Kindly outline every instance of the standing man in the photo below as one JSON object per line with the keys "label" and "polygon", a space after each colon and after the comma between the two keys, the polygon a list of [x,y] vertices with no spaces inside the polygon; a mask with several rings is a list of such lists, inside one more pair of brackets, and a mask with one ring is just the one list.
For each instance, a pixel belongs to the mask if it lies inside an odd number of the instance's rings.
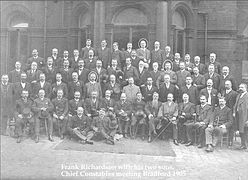
{"label": "standing man", "polygon": [[218,102],[218,92],[217,90],[213,88],[213,83],[212,79],[208,79],[207,82],[207,87],[201,90],[199,95],[201,96],[203,95],[205,96],[207,100],[207,105],[208,103],[211,107],[212,106],[213,109],[217,106]]}
{"label": "standing man", "polygon": [[179,66],[180,70],[176,72],[177,76],[177,84],[179,88],[183,88],[181,87],[185,86],[186,78],[187,77],[191,76],[191,73],[185,69],[185,64],[184,62],[180,62]]}
{"label": "standing man", "polygon": [[71,80],[73,69],[71,68],[69,68],[69,60],[64,60],[63,63],[63,68],[62,68],[58,71],[61,73],[63,82],[66,84],[68,84]]}
{"label": "standing man", "polygon": [[76,71],[78,74],[80,82],[81,80],[85,85],[88,81],[88,78],[89,70],[84,67],[84,60],[80,59],[78,62],[78,69]]}
{"label": "standing man", "polygon": [[84,100],[81,99],[81,95],[79,91],[75,91],[74,95],[74,99],[69,100],[68,105],[69,112],[68,115],[69,113],[69,118],[73,116],[77,115],[77,111],[78,107],[84,107]]}
{"label": "standing man", "polygon": [[159,77],[160,77],[161,71],[158,70],[159,67],[157,62],[154,62],[152,65],[152,71],[150,71],[150,76],[151,76],[153,81],[153,85],[157,87],[158,88],[160,88],[156,85],[158,84],[156,83]]}
{"label": "standing man", "polygon": [[190,57],[191,58],[189,54],[185,54],[184,63],[185,61],[185,69],[191,73],[192,73],[193,67],[194,66],[192,62],[190,61]]}
{"label": "standing man", "polygon": [[97,58],[101,60],[103,65],[103,68],[108,69],[106,68],[110,67],[111,56],[111,52],[110,48],[107,48],[107,42],[106,40],[102,40],[101,45],[101,46],[97,51],[97,55],[96,53]]}
{"label": "standing man", "polygon": [[78,69],[78,63],[80,59],[79,54],[79,50],[78,49],[74,49],[73,52],[73,57],[71,57],[70,62],[70,67],[74,70]]}
{"label": "standing man", "polygon": [[40,70],[45,66],[45,62],[44,58],[39,57],[38,55],[38,51],[37,49],[33,49],[32,53],[32,57],[30,57],[27,61],[27,66],[26,68],[27,70],[30,69],[32,62],[36,62],[38,66],[39,71]]}
{"label": "standing man", "polygon": [[171,47],[170,46],[166,46],[165,49],[163,61],[164,62],[168,60],[173,61],[174,57],[172,53],[171,52]]}
{"label": "standing man", "polygon": [[214,53],[210,53],[210,60],[206,65],[206,71],[207,73],[207,69],[211,63],[212,64],[214,65],[215,72],[220,75],[221,73],[221,64],[220,63],[216,61],[216,54]]}
{"label": "standing man", "polygon": [[37,69],[37,64],[36,62],[32,62],[31,67],[31,69],[27,71],[27,79],[30,84],[31,82],[32,88],[34,84],[37,83],[37,82],[39,78],[39,75],[43,72]]}
{"label": "standing man", "polygon": [[87,39],[86,42],[86,46],[85,47],[81,49],[80,56],[82,59],[85,59],[89,57],[89,51],[92,50],[94,55],[95,51],[94,48],[91,47],[92,41],[89,39]]}
{"label": "standing man", "polygon": [[127,48],[125,52],[124,50],[124,58],[126,59],[127,58],[131,58],[131,54],[133,49],[132,48],[132,43],[130,42],[127,43]]}
{"label": "standing man", "polygon": [[52,95],[51,97],[52,99],[56,97],[57,95],[57,91],[58,89],[62,89],[63,90],[63,94],[66,99],[68,96],[68,92],[67,83],[66,85],[63,81],[62,83],[62,75],[59,73],[57,73],[56,76],[56,81],[53,85],[52,83]]}
{"label": "standing man", "polygon": [[199,73],[199,69],[198,67],[194,67],[193,70],[193,76],[192,74],[193,82],[193,87],[194,85],[197,89],[198,91],[198,95],[200,91],[206,86],[205,83],[206,85],[205,77],[201,74]]}
{"label": "standing man", "polygon": [[113,43],[113,47],[112,58],[110,59],[115,59],[117,60],[117,64],[119,68],[123,69],[125,62],[124,62],[125,60],[123,54],[119,49],[118,47],[118,43],[116,42]]}
{"label": "standing man", "polygon": [[123,93],[125,93],[128,101],[132,102],[136,99],[136,95],[139,91],[140,93],[140,87],[135,85],[134,82],[133,76],[132,78],[131,76],[128,80],[128,82],[129,84],[123,88]]}
{"label": "standing man", "polygon": [[227,80],[231,81],[232,85],[232,89],[235,91],[237,90],[236,83],[236,82],[233,76],[231,74],[230,76],[230,71],[228,66],[224,66],[222,69],[222,73],[220,77],[220,81],[219,92],[222,92],[225,88],[225,83]]}
{"label": "standing man", "polygon": [[51,101],[47,98],[45,98],[45,92],[42,88],[40,91],[39,89],[39,96],[38,98],[34,100],[34,102],[32,106],[32,111],[36,114],[34,115],[35,121],[35,136],[36,134],[35,142],[37,143],[39,142],[40,126],[40,120],[42,119],[46,121],[47,119],[48,131],[48,140],[52,141],[52,142],[54,141],[52,136],[53,130],[53,123],[52,118],[50,114],[52,111],[54,107]]}
{"label": "standing man", "polygon": [[241,144],[240,149],[247,149],[248,139],[248,97],[247,88],[247,84],[242,83],[239,85],[239,89],[240,93],[237,97],[236,102],[234,108],[234,112],[233,114],[238,124],[238,130],[240,134],[241,140]]}
{"label": "standing man", "polygon": [[126,60],[126,65],[123,70],[124,75],[123,78],[122,84],[124,87],[127,83],[129,78],[132,77],[133,77],[134,81],[136,82],[138,79],[139,75],[137,70],[133,65],[132,67],[131,60],[132,59],[128,58]]}
{"label": "standing man", "polygon": [[170,78],[171,83],[175,85],[177,82],[177,76],[175,72],[173,71],[172,70],[172,65],[171,61],[165,61],[164,64],[164,69],[165,70],[161,71],[159,78],[158,78],[156,83],[158,88],[159,86],[160,88],[161,83],[162,84],[164,79],[164,75],[167,74],[171,77]]}
{"label": "standing man", "polygon": [[48,57],[47,59],[47,63],[45,67],[44,66],[43,71],[46,77],[47,82],[49,82],[51,84],[55,83],[56,79],[56,77],[57,69],[56,69],[54,64],[53,59],[52,57]]}
{"label": "standing man", "polygon": [[140,43],[140,47],[141,48],[137,49],[137,55],[139,59],[146,63],[147,68],[148,68],[151,60],[151,54],[149,50],[147,48],[147,44],[145,40],[141,40]]}
{"label": "standing man", "polygon": [[220,82],[220,75],[215,72],[215,69],[214,64],[210,64],[208,67],[208,72],[204,74],[205,80],[207,81],[208,79],[212,79],[213,83],[213,88],[216,88],[214,89],[219,90]]}
{"label": "standing man", "polygon": [[22,91],[24,90],[28,91],[28,94],[31,95],[32,91],[32,89],[30,83],[27,82],[27,76],[25,72],[22,72],[21,75],[21,82],[16,82],[14,85],[14,99],[17,100],[21,98],[22,96]]}
{"label": "standing man", "polygon": [[111,98],[115,100],[116,101],[118,101],[120,97],[121,92],[121,88],[120,84],[116,82],[116,76],[113,74],[111,74],[110,77],[110,79],[108,83],[106,84],[105,89],[106,90],[110,90],[111,94]]}
{"label": "standing man", "polygon": [[198,91],[196,87],[192,85],[192,78],[191,76],[187,76],[186,78],[186,82],[185,86],[183,86],[180,90],[180,95],[179,102],[181,99],[183,100],[182,96],[183,97],[184,92],[185,93],[188,94],[189,98],[189,101],[194,104],[196,105],[197,103],[198,105],[199,97]]}
{"label": "standing man", "polygon": [[12,83],[20,82],[21,77],[21,73],[23,72],[21,68],[22,67],[21,62],[17,61],[15,64],[15,69],[9,72],[8,76],[9,78],[9,82]]}
{"label": "standing man", "polygon": [[92,92],[95,91],[97,92],[98,98],[101,98],[102,96],[102,91],[100,83],[97,82],[97,79],[98,77],[96,72],[92,71],[93,72],[90,72],[88,76],[89,76],[89,82],[85,84],[85,89],[84,94],[85,92],[85,97],[88,98],[90,97]]}
{"label": "standing man", "polygon": [[79,91],[81,95],[81,96],[84,100],[85,95],[84,92],[85,94],[84,89],[85,91],[84,85],[82,81],[79,81],[77,72],[73,72],[72,75],[72,82],[71,80],[68,84],[68,99],[70,100],[74,98],[74,93],[77,91]]}
{"label": "standing man", "polygon": [[151,64],[154,64],[152,63],[157,62],[159,66],[159,68],[160,70],[162,66],[164,53],[163,50],[160,49],[160,43],[159,41],[155,41],[154,46],[154,50],[151,51]]}
{"label": "standing man", "polygon": [[52,95],[52,87],[51,83],[50,83],[46,81],[46,77],[44,73],[41,73],[39,77],[39,82],[35,83],[34,87],[33,88],[32,98],[33,100],[37,98],[38,98],[38,93],[40,89],[43,89],[45,92],[45,97],[49,99],[51,99]]}
{"label": "standing man", "polygon": [[51,56],[53,60],[54,66],[56,66],[57,69],[57,66],[58,65],[55,63],[60,61],[60,57],[58,55],[58,49],[57,48],[53,48],[52,51],[52,55]]}
{"label": "standing man", "polygon": [[95,68],[96,68],[96,57],[94,57],[94,52],[91,48],[88,53],[88,58],[87,56],[84,60],[85,64],[85,68],[91,71],[92,70]]}
{"label": "standing man", "polygon": [[200,57],[199,56],[195,56],[194,59],[194,64],[193,64],[195,68],[196,66],[199,70],[199,72],[201,75],[205,74],[205,70],[206,70],[205,64],[202,64],[200,61]]}
{"label": "standing man", "polygon": [[151,77],[148,77],[146,83],[146,85],[141,88],[141,91],[144,98],[144,101],[147,102],[152,101],[154,92],[157,92],[158,94],[158,88],[155,88],[157,87],[153,85],[153,81]]}
{"label": "standing man", "polygon": [[99,95],[98,97],[97,91],[91,91],[91,95],[89,99],[88,97],[85,101],[84,108],[85,106],[85,113],[87,116],[92,118],[97,116],[99,115],[100,105],[101,105],[100,102]]}

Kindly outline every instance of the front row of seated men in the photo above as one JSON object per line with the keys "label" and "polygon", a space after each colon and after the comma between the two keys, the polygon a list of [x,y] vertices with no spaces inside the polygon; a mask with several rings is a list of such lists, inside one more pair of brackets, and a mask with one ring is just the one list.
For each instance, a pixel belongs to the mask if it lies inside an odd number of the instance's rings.
{"label": "front row of seated men", "polygon": [[[140,92],[136,93],[136,98],[132,103],[128,101],[125,93],[122,93],[119,101],[115,103],[111,98],[111,91],[107,90],[104,99],[98,99],[96,90],[91,92],[91,98],[86,99],[84,103],[80,98],[80,92],[76,91],[73,99],[69,101],[63,97],[63,89],[57,90],[57,97],[52,100],[45,98],[45,92],[42,88],[38,94],[38,98],[32,102],[28,97],[29,95],[27,90],[22,90],[22,98],[17,100],[15,113],[17,141],[20,144],[24,128],[29,127],[30,133],[35,133],[35,142],[39,143],[40,122],[44,122],[49,141],[54,141],[52,135],[54,129],[58,131],[58,135],[62,140],[66,134],[77,139],[82,143],[93,144],[91,140],[94,136],[99,136],[106,140],[107,144],[114,144],[114,137],[117,132],[121,134],[126,138],[128,137],[128,131],[130,128],[130,136],[135,137],[139,128],[141,131],[141,139],[145,140],[146,130],[148,128],[148,142],[152,141],[154,137],[166,133],[167,127],[172,129],[173,141],[175,145],[182,144],[190,146],[197,142],[199,149],[207,145],[206,152],[212,152],[218,141],[226,133],[233,133],[232,129],[233,125],[233,117],[242,115],[241,109],[242,103],[237,102],[233,110],[226,106],[226,101],[224,97],[219,97],[219,105],[213,109],[208,103],[205,95],[200,95],[200,104],[195,106],[193,103],[189,102],[189,96],[186,92],[182,96],[182,103],[177,104],[173,99],[173,93],[167,94],[167,100],[164,104],[159,101],[159,94],[154,91],[152,100],[146,103],[142,99],[142,95]],[[246,120],[243,124],[239,122],[239,129],[241,136],[241,149],[247,149],[247,142],[245,130],[248,125]],[[245,84],[241,84],[240,89],[243,93],[248,91]],[[230,144],[233,138],[229,138]]]}

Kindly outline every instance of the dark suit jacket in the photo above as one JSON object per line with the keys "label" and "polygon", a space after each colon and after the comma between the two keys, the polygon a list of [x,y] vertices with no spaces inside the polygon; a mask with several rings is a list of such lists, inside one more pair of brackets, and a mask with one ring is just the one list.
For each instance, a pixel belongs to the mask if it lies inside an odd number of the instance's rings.
{"label": "dark suit jacket", "polygon": [[97,73],[98,75],[98,80],[97,81],[102,83],[105,79],[106,82],[108,78],[107,71],[107,70],[102,67],[100,71],[100,72],[99,74],[96,68],[95,68],[91,71],[93,71]]}
{"label": "dark suit jacket", "polygon": [[52,84],[56,81],[56,76],[57,70],[54,66],[52,69],[53,70],[49,70],[47,66],[44,68],[43,67],[43,71],[46,77],[46,81]]}
{"label": "dark suit jacket", "polygon": [[100,108],[103,108],[107,110],[105,111],[109,111],[110,109],[108,108],[113,108],[113,112],[114,110],[115,104],[115,100],[114,100],[110,98],[110,100],[105,99],[107,98],[102,98],[100,101]]}
{"label": "dark suit jacket", "polygon": [[159,101],[164,102],[168,101],[167,100],[167,95],[170,93],[172,93],[174,97],[174,101],[178,100],[178,90],[171,82],[169,88],[166,87],[165,83],[164,83],[160,86],[159,91]]}
{"label": "dark suit jacket", "polygon": [[[194,119],[193,115],[195,112],[195,104],[191,103],[192,102],[184,103],[183,102],[179,104],[179,116],[183,116],[187,123],[190,122],[192,122],[194,120],[193,117]],[[185,115],[182,115],[182,113],[185,113]]]}
{"label": "dark suit jacket", "polygon": [[121,110],[122,110],[127,113],[128,116],[130,116],[132,112],[132,106],[130,102],[128,101],[123,102],[125,103],[121,103],[121,101],[118,101],[115,106],[115,112],[118,117]]}
{"label": "dark suit jacket", "polygon": [[41,70],[45,65],[45,61],[44,58],[38,57],[35,59],[34,57],[30,57],[29,59],[28,57],[26,70],[30,69],[31,67],[32,62],[36,62],[37,64],[37,69]]}
{"label": "dark suit jacket", "polygon": [[212,107],[210,105],[206,104],[202,109],[201,105],[197,105],[196,107],[197,121],[198,122],[203,122],[207,125],[208,125],[211,119],[212,115]]}
{"label": "dark suit jacket", "polygon": [[88,55],[89,51],[89,50],[93,50],[94,54],[96,54],[95,49],[92,47],[89,48],[85,47],[81,49],[80,53],[80,57],[83,59],[85,59],[89,57],[89,53]]}
{"label": "dark suit jacket", "polygon": [[68,91],[67,84],[66,84],[62,82],[61,83],[60,85],[57,85],[56,81],[53,85],[52,83],[52,97],[51,98],[53,99],[57,97],[57,91],[58,89],[62,89],[63,91],[63,95],[66,99],[68,96]]}
{"label": "dark suit jacket", "polygon": [[73,69],[71,68],[68,69],[68,71],[65,71],[64,68],[62,68],[58,71],[61,73],[62,77],[62,81],[67,84],[68,84],[68,82],[72,81],[72,75]]}
{"label": "dark suit jacket", "polygon": [[74,70],[78,69],[78,61],[82,58],[78,57],[77,61],[75,58],[76,57],[71,57],[70,60],[70,68],[74,69]]}
{"label": "dark suit jacket", "polygon": [[102,62],[103,68],[107,69],[108,66],[110,66],[111,56],[111,50],[108,48],[107,47],[103,50],[101,46],[98,50],[97,48],[97,52],[96,57],[97,55],[98,59],[100,59],[103,63]]}
{"label": "dark suit jacket", "polygon": [[135,67],[131,66],[128,70],[127,67],[124,67],[124,71],[123,69],[124,73],[124,75],[123,80],[130,79],[128,78],[133,77],[136,82],[138,78],[139,77],[137,69]]}
{"label": "dark suit jacket", "polygon": [[[212,88],[211,95],[211,105],[213,108],[217,106],[218,104],[218,98],[217,94],[218,96],[218,91],[216,89]],[[207,89],[208,88],[205,88],[201,90],[199,96],[200,98],[201,95],[205,95],[207,100],[208,100],[209,95]]]}
{"label": "dark suit jacket", "polygon": [[38,82],[33,86],[33,90],[32,97],[34,99],[38,98],[38,93],[40,89],[42,89],[46,92],[45,93],[45,97],[51,99],[52,95],[52,87],[51,83],[47,82],[46,81],[43,87],[44,88],[41,88],[41,86],[40,82]]}
{"label": "dark suit jacket", "polygon": [[3,85],[1,82],[1,115],[4,116],[11,116],[13,112],[13,104],[15,103],[14,100],[14,85],[11,83],[6,84],[8,85]]}
{"label": "dark suit jacket", "polygon": [[29,93],[29,97],[31,97],[32,93],[32,88],[30,83],[26,82],[24,89],[21,84],[21,82],[18,82],[14,84],[14,92],[15,100],[17,100],[21,98],[21,95],[23,90],[27,90]]}
{"label": "dark suit jacket", "polygon": [[125,63],[124,55],[123,55],[122,51],[118,50],[117,51],[113,51],[112,53],[112,57],[110,65],[111,63],[112,65],[112,59],[116,59],[118,63],[118,65],[116,65],[120,68],[124,68],[123,67]]}
{"label": "dark suit jacket", "polygon": [[87,58],[86,60],[85,58],[85,68],[90,70],[90,71],[94,69],[95,67],[96,69],[96,58],[94,58],[90,61],[91,60]]}
{"label": "dark suit jacket", "polygon": [[184,101],[182,99],[183,94],[186,93],[189,95],[189,102],[190,102],[196,105],[197,104],[199,103],[198,91],[196,87],[192,85],[191,86],[188,90],[187,86],[183,86],[180,90],[180,95],[179,102],[180,102]]}
{"label": "dark suit jacket", "polygon": [[70,100],[74,98],[74,95],[75,91],[79,91],[81,95],[81,98],[84,99],[85,95],[84,89],[84,85],[82,81],[76,81],[78,82],[70,81],[68,84],[68,99]]}
{"label": "dark suit jacket", "polygon": [[9,81],[10,83],[14,83],[22,81],[21,80],[21,73],[24,71],[20,70],[20,72],[15,71],[17,70],[13,70],[8,73]]}
{"label": "dark suit jacket", "polygon": [[111,98],[115,100],[116,101],[118,101],[120,97],[121,91],[121,87],[119,83],[115,83],[113,87],[110,83],[111,82],[107,83],[104,89],[104,95],[106,90],[110,90],[112,92],[111,94]]}
{"label": "dark suit jacket", "polygon": [[78,100],[80,101],[76,102],[75,99],[72,99],[70,100],[69,100],[68,104],[69,114],[71,114],[73,116],[77,114],[77,108],[79,107],[83,107],[84,109],[84,101],[82,100]]}
{"label": "dark suit jacket", "polygon": [[193,79],[193,84],[194,84],[198,85],[196,86],[198,90],[199,91],[205,87],[206,87],[206,83],[205,78],[203,75],[199,74],[197,77],[193,75],[192,77]]}
{"label": "dark suit jacket", "polygon": [[219,126],[224,124],[227,128],[230,128],[232,125],[233,121],[232,110],[228,107],[226,106],[222,109],[221,110],[219,106],[215,108],[213,115],[211,118],[210,124],[215,126]]}
{"label": "dark suit jacket", "polygon": [[159,110],[158,115],[158,117],[163,117],[165,116],[169,118],[176,117],[178,116],[178,104],[174,102],[172,102],[172,103],[169,107],[169,103],[168,102],[164,102],[166,103],[163,103]]}
{"label": "dark suit jacket", "polygon": [[217,90],[219,90],[220,82],[220,75],[216,73],[213,74],[212,78],[210,78],[209,73],[205,73],[204,75],[206,83],[208,79],[212,79],[213,81],[213,88]]}
{"label": "dark suit jacket", "polygon": [[158,62],[160,68],[162,65],[163,61],[164,51],[160,49],[156,51],[154,50],[151,51],[151,64],[150,62],[151,66],[154,62]]}
{"label": "dark suit jacket", "polygon": [[224,80],[224,76],[222,74],[220,77],[220,82],[219,91],[222,92],[225,88],[225,82],[226,80],[230,80],[232,84],[232,88],[235,92],[237,90],[236,81],[233,76],[231,76],[230,74],[228,75],[227,76]]}
{"label": "dark suit jacket", "polygon": [[158,106],[156,107],[152,105],[152,101],[150,101],[146,103],[145,110],[148,117],[151,113],[154,117],[157,117],[158,115],[159,110],[162,105],[162,102],[158,102]]}
{"label": "dark suit jacket", "polygon": [[81,74],[79,74],[79,69],[76,70],[76,72],[77,72],[79,76],[79,80],[81,80],[85,85],[89,80],[88,79],[88,75],[90,71],[88,69],[84,68],[83,69],[81,72]]}
{"label": "dark suit jacket", "polygon": [[232,90],[227,94],[226,91],[222,91],[222,96],[224,96],[226,100],[226,104],[229,108],[233,109],[234,105],[235,105],[236,99],[238,95],[238,93],[236,91]]}
{"label": "dark suit jacket", "polygon": [[191,76],[190,72],[186,70],[182,71],[178,71],[176,72],[177,76],[177,84],[179,87],[180,88],[184,86],[186,81],[186,77],[189,76]]}
{"label": "dark suit jacket", "polygon": [[206,69],[206,68],[205,64],[199,63],[201,64],[196,65],[195,63],[193,67],[198,67],[199,71],[200,74],[203,75],[207,72]]}
{"label": "dark suit jacket", "polygon": [[137,69],[138,74],[138,78],[136,82],[137,85],[139,86],[144,85],[147,81],[147,79],[150,75],[149,71],[144,68],[142,72],[140,73],[139,69]]}
{"label": "dark suit jacket", "polygon": [[85,101],[84,108],[85,106],[85,114],[90,114],[94,116],[95,116],[99,113],[97,111],[101,110],[100,109],[100,104],[101,106],[100,102],[101,101],[97,99],[95,103],[93,102],[91,98],[87,98]]}
{"label": "dark suit jacket", "polygon": [[138,68],[140,60],[140,58],[136,56],[137,57],[133,58],[131,56],[131,65],[136,68]]}
{"label": "dark suit jacket", "polygon": [[156,83],[158,79],[161,74],[161,71],[156,71],[158,72],[152,71],[150,71],[150,76],[152,77],[153,81],[153,85],[157,87],[157,83]]}
{"label": "dark suit jacket", "polygon": [[28,102],[24,102],[22,98],[21,98],[17,100],[16,103],[14,116],[17,120],[19,114],[23,114],[24,107],[25,108],[29,108],[31,111],[33,102],[32,100],[28,98],[27,101]]}
{"label": "dark suit jacket", "polygon": [[[215,68],[215,72],[220,75],[221,73],[221,64],[219,62],[215,61],[213,64],[214,64]],[[205,67],[206,67],[205,73],[206,72],[208,72],[208,67],[211,63],[212,64],[212,63],[208,62]]]}
{"label": "dark suit jacket", "polygon": [[28,70],[27,73],[27,80],[30,84],[32,81],[38,81],[39,79],[39,77],[42,72],[43,71],[41,71],[37,69],[34,73],[31,73],[31,70]]}
{"label": "dark suit jacket", "polygon": [[[36,98],[38,99],[35,99],[32,106],[32,110],[35,114],[36,117],[42,117],[41,112],[41,108],[44,107],[48,109],[46,111],[51,113],[53,111],[54,107],[51,101],[49,100],[51,99],[45,98],[42,100],[40,98]],[[50,114],[49,115],[50,117]]]}
{"label": "dark suit jacket", "polygon": [[238,128],[239,132],[244,133],[245,124],[247,124],[248,120],[248,93],[247,93],[241,98],[240,99],[241,94],[238,95],[236,99],[236,102],[234,107],[234,111],[236,114],[236,120],[238,123]]}
{"label": "dark suit jacket", "polygon": [[153,97],[153,93],[156,92],[158,92],[158,88],[155,86],[151,86],[153,87],[149,90],[147,86],[143,86],[141,89],[142,94],[144,98],[144,100],[145,102],[152,101]]}

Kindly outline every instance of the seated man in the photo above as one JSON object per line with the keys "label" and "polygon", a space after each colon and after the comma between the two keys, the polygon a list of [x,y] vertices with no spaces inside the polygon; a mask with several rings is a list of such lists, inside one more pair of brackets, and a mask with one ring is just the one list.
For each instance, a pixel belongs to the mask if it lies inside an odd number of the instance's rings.
{"label": "seated man", "polygon": [[35,142],[38,143],[39,141],[40,123],[40,119],[47,119],[48,121],[48,138],[50,141],[54,141],[52,137],[53,128],[53,124],[51,115],[50,114],[54,107],[50,100],[51,99],[45,98],[45,91],[42,89],[40,89],[38,95],[39,96],[38,98],[34,100],[34,102],[32,106],[32,111],[36,114],[34,115],[35,119],[35,131],[36,137]]}
{"label": "seated man", "polygon": [[97,91],[92,91],[91,93],[91,97],[85,100],[85,105],[84,103],[85,111],[85,112],[87,116],[92,118],[98,116],[99,114],[100,106],[100,102],[97,96],[98,96]]}
{"label": "seated man", "polygon": [[63,91],[62,89],[58,89],[57,92],[57,96],[56,98],[52,100],[52,102],[54,106],[53,118],[53,122],[57,128],[59,132],[59,135],[61,139],[64,139],[64,134],[66,130],[66,126],[68,121],[68,101],[67,99],[63,97]]}
{"label": "seated man", "polygon": [[223,134],[226,134],[228,130],[231,126],[233,121],[232,110],[226,106],[226,101],[224,97],[220,97],[219,100],[219,106],[214,110],[214,114],[211,118],[210,122],[208,126],[205,130],[206,144],[207,146],[206,151],[209,152],[213,152],[214,148],[218,142],[219,139],[222,138]]}
{"label": "seated man", "polygon": [[105,109],[101,109],[99,112],[99,116],[93,118],[92,127],[95,133],[95,136],[99,135],[105,139],[106,141],[106,143],[110,143],[110,144],[114,145],[114,137],[116,133],[118,126],[116,121],[114,119],[113,121],[108,117],[107,117],[105,113]]}
{"label": "seated man", "polygon": [[131,121],[131,129],[132,137],[134,138],[138,130],[139,124],[141,127],[141,134],[142,140],[145,140],[145,137],[146,123],[147,125],[146,121],[145,104],[146,103],[142,100],[142,96],[141,92],[138,92],[136,95],[136,100],[134,100],[132,108],[133,109],[133,113]]}
{"label": "seated man", "polygon": [[81,94],[80,93],[79,91],[75,91],[74,95],[74,99],[70,100],[68,104],[69,113],[69,117],[71,117],[77,115],[77,111],[78,107],[84,107],[84,103],[83,100],[80,99]]}
{"label": "seated man", "polygon": [[106,116],[108,116],[110,118],[115,118],[114,111],[115,102],[111,97],[111,92],[110,90],[106,90],[105,94],[105,98],[102,99],[100,103],[100,108],[104,108],[106,111]]}
{"label": "seated man", "polygon": [[120,133],[124,136],[123,137],[127,138],[127,132],[130,120],[130,118],[132,111],[132,107],[130,102],[128,101],[125,93],[122,93],[120,99],[121,100],[117,102],[115,106],[115,112],[118,120],[119,128]]}
{"label": "seated man", "polygon": [[211,106],[207,103],[207,99],[206,96],[202,95],[200,97],[200,102],[201,104],[196,106],[196,113],[192,114],[197,117],[194,118],[196,118],[195,122],[189,123],[186,124],[186,130],[187,138],[189,142],[187,143],[190,145],[194,142],[193,137],[193,129],[194,129],[198,130],[199,134],[198,143],[198,148],[202,148],[205,144],[205,130],[207,127],[210,120],[212,114],[212,110]]}
{"label": "seated man", "polygon": [[154,135],[157,135],[156,128],[155,128],[159,121],[158,114],[158,112],[160,108],[162,105],[162,104],[159,100],[158,102],[159,96],[160,95],[156,92],[154,92],[153,95],[152,101],[147,102],[145,107],[146,113],[148,117],[149,121],[148,120],[149,133],[148,138],[148,142],[152,142],[151,141],[152,132]]}
{"label": "seated man", "polygon": [[23,133],[23,129],[27,127],[32,128],[28,130],[31,130],[33,133],[34,123],[33,114],[31,111],[33,101],[27,97],[29,96],[28,90],[22,90],[21,97],[22,95],[22,98],[16,101],[16,109],[14,114],[16,121],[15,129],[17,137],[17,143],[20,143]]}
{"label": "seated man", "polygon": [[192,123],[193,123],[194,116],[193,115],[195,112],[195,105],[193,103],[189,102],[189,95],[186,93],[184,93],[182,97],[183,101],[183,102],[179,104],[179,115],[178,117],[179,121],[178,125],[179,131],[179,142],[180,140],[182,144],[186,144],[186,146],[192,145],[194,144],[190,141],[189,143],[186,135],[186,125]]}
{"label": "seated man", "polygon": [[85,115],[83,107],[78,107],[77,110],[77,114],[73,116],[70,120],[68,124],[68,128],[67,129],[71,137],[73,137],[77,139],[79,139],[80,143],[85,144],[93,144],[93,142],[89,140],[94,136],[94,132],[91,127],[91,122],[90,118]]}
{"label": "seated man", "polygon": [[[162,129],[169,123],[171,122],[172,123],[173,137],[173,141],[175,145],[178,145],[178,140],[177,142],[178,134],[177,122],[178,110],[178,105],[174,102],[173,101],[173,95],[174,94],[170,93],[167,96],[167,102],[163,103],[159,110],[158,115],[158,116],[160,119],[160,121],[158,125],[158,129]],[[160,125],[160,128],[159,127]]]}

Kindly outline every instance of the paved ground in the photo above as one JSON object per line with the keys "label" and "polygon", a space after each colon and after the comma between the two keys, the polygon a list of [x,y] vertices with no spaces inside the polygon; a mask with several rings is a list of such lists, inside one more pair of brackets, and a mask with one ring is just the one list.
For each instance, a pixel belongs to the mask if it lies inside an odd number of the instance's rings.
{"label": "paved ground", "polygon": [[1,175],[2,179],[85,179],[136,179],[159,179],[163,180],[168,179],[199,180],[197,179],[210,180],[248,180],[248,151],[231,150],[224,147],[221,149],[219,148],[210,154],[201,149],[194,147],[186,147],[182,145],[178,146],[171,144],[176,154],[176,157],[134,155],[90,152],[76,151],[54,150],[54,147],[61,141],[56,138],[54,143],[50,142],[43,137],[39,144],[35,144],[32,139],[27,139],[20,144],[16,143],[15,139],[1,135]]}

